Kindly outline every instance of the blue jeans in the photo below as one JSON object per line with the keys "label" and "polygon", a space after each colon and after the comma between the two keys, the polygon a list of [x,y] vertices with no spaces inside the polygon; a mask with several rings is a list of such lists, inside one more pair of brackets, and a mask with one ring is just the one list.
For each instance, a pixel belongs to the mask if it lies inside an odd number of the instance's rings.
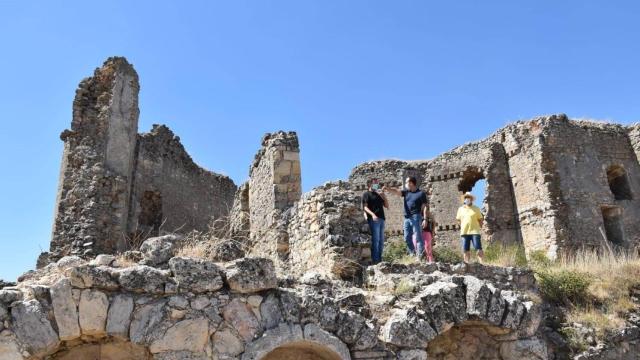
{"label": "blue jeans", "polygon": [[369,219],[368,220],[369,227],[372,235],[371,248],[371,253],[372,263],[376,264],[382,261],[382,255],[384,243],[384,219],[378,218],[377,220]]}
{"label": "blue jeans", "polygon": [[[404,220],[404,239],[406,243],[408,250],[411,255],[416,255],[416,249],[419,256],[424,256],[424,243],[422,237],[422,226],[421,228],[422,216],[419,214],[414,214]],[[416,241],[417,249],[414,248],[413,241],[413,237],[414,233],[416,237]]]}
{"label": "blue jeans", "polygon": [[463,251],[466,252],[470,251],[471,243],[473,243],[473,246],[475,250],[482,250],[481,239],[481,235],[477,234],[471,234],[469,235],[461,235],[461,239],[462,243]]}

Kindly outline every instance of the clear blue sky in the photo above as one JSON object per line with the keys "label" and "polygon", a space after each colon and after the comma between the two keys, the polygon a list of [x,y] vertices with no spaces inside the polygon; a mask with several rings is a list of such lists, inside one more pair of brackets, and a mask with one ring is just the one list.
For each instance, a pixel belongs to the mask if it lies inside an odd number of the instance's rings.
{"label": "clear blue sky", "polygon": [[588,117],[626,123],[640,121],[640,3],[636,1],[327,1],[135,1],[0,1],[0,244],[0,278],[11,280],[34,265],[40,249],[48,249],[62,145],[57,135],[71,124],[71,105],[77,84],[111,55],[126,56],[140,74],[140,131],[147,131],[153,123],[165,123],[179,135],[196,162],[209,169],[227,174],[239,183],[246,179],[249,165],[263,133],[280,129],[297,131],[300,137],[304,190],[308,190],[328,180],[346,178],[353,166],[363,161],[384,158],[425,159],[463,143],[484,137],[509,122],[542,114],[563,112],[572,117]]}

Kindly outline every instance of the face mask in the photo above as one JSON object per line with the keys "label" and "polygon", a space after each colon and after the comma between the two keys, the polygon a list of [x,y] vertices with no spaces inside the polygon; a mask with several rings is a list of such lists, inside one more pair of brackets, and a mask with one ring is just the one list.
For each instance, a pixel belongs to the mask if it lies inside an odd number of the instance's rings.
{"label": "face mask", "polygon": [[379,190],[379,184],[373,184],[372,186],[372,190],[376,191]]}
{"label": "face mask", "polygon": [[464,198],[464,204],[467,205],[471,205],[471,199],[466,198],[465,200]]}

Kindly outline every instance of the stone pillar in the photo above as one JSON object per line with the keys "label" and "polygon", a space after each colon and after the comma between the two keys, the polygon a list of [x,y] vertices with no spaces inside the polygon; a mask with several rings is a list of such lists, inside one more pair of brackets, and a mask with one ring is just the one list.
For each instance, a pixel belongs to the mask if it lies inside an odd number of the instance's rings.
{"label": "stone pillar", "polygon": [[280,219],[280,215],[301,198],[301,176],[298,139],[296,133],[280,131],[272,134],[266,134],[262,140],[262,147],[256,155],[250,169],[249,192],[250,235],[252,239],[260,239],[264,234],[275,226]]}
{"label": "stone pillar", "polygon": [[122,57],[108,58],[101,68],[96,69],[93,76],[82,80],[78,87],[73,104],[73,116],[70,130],[63,131],[60,138],[65,142],[59,182],[50,250],[53,261],[62,256],[73,254],[90,256],[100,253],[111,253],[125,247],[125,234],[136,144],[139,111],[138,106],[138,95],[139,89],[138,76],[133,67]]}

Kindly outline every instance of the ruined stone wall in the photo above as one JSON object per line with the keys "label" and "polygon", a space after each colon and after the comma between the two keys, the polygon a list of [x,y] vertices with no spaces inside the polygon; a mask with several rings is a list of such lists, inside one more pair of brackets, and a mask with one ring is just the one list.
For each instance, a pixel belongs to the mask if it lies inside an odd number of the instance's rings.
{"label": "ruined stone wall", "polygon": [[197,166],[171,131],[164,126],[155,126],[149,134],[137,135],[139,79],[134,69],[124,58],[115,57],[109,59],[89,77],[79,84],[74,101],[71,128],[61,134],[64,146],[56,204],[50,252],[42,255],[38,262],[39,267],[70,254],[90,256],[100,253],[113,253],[126,250],[138,235],[152,235],[161,230],[176,231],[205,230],[212,217],[226,217],[231,207],[236,187],[228,177],[215,174]]}
{"label": "ruined stone wall", "polygon": [[437,240],[440,244],[455,247],[459,246],[460,228],[456,220],[457,211],[461,204],[460,194],[471,191],[478,181],[482,179],[486,180],[484,203],[476,203],[483,211],[485,218],[483,234],[486,241],[497,241],[504,244],[511,244],[519,242],[518,224],[512,187],[509,175],[509,168],[504,149],[499,143],[495,143],[489,140],[465,145],[437,157],[429,162],[426,173],[427,180],[432,190],[430,210],[438,224],[437,231]]}
{"label": "ruined stone wall", "polygon": [[113,252],[124,247],[123,235],[126,231],[131,179],[138,120],[138,77],[132,66],[123,58],[109,58],[101,68],[95,70],[93,77],[84,79],[79,85],[73,104],[73,116],[70,130],[65,130],[61,135],[64,146],[54,219],[51,247],[52,258],[71,253],[88,255],[106,252]]}
{"label": "ruined stone wall", "polygon": [[[479,179],[486,180],[484,204],[478,204],[485,212],[484,239],[504,243],[523,243],[527,252],[538,250],[544,251],[553,259],[563,251],[571,251],[581,247],[599,247],[604,245],[601,229],[605,232],[609,243],[626,247],[635,246],[640,242],[640,230],[637,220],[640,210],[636,194],[640,186],[638,158],[640,146],[640,125],[627,127],[589,122],[572,121],[562,114],[540,117],[511,124],[481,141],[464,145],[430,160],[408,162],[392,160],[364,163],[354,168],[349,182],[362,191],[368,178],[375,177],[387,182],[397,183],[410,173],[422,175],[421,188],[432,188],[430,209],[438,223],[437,244],[458,246],[459,227],[456,223],[455,216],[462,192],[471,190]],[[390,197],[386,228],[391,234],[402,231],[402,200]],[[615,178],[623,194],[615,196],[610,188],[611,176],[606,173],[613,167],[625,176]]]}
{"label": "ruined stone wall", "polygon": [[282,212],[293,205],[301,197],[301,175],[298,138],[295,132],[280,132],[265,135],[262,140],[261,147],[250,168],[249,193],[250,231],[252,239],[258,239],[274,225],[276,224]]}
{"label": "ruined stone wall", "polygon": [[250,219],[249,196],[249,183],[246,182],[239,186],[234,196],[233,205],[230,214],[230,230],[233,236],[239,239],[248,239],[250,234]]}
{"label": "ruined stone wall", "polygon": [[295,204],[291,211],[288,224],[289,258],[290,273],[296,276],[301,276],[310,271],[319,273],[336,278],[351,279],[358,274],[362,266],[370,261],[370,237],[367,224],[362,214],[361,205],[361,197],[359,192],[351,191],[348,183],[328,183],[305,194],[299,202]]}
{"label": "ruined stone wall", "polygon": [[139,141],[130,213],[130,233],[142,232],[157,235],[159,230],[185,233],[192,230],[206,230],[212,219],[222,219],[228,215],[232,206],[236,187],[232,180],[228,177],[208,171],[195,164],[178,139],[165,125],[154,125],[150,132],[139,135]]}
{"label": "ruined stone wall", "polygon": [[[545,150],[552,159],[558,174],[558,184],[566,210],[567,249],[594,248],[602,246],[604,238],[600,230],[606,233],[607,224],[603,220],[609,210],[620,214],[620,239],[614,239],[609,233],[607,237],[609,242],[626,247],[636,244],[640,241],[640,198],[640,166],[625,127],[613,124],[573,121],[564,118],[548,123],[545,132]],[[621,175],[630,192],[628,199],[616,199],[609,185],[607,171],[612,166],[620,166],[626,174]]]}

